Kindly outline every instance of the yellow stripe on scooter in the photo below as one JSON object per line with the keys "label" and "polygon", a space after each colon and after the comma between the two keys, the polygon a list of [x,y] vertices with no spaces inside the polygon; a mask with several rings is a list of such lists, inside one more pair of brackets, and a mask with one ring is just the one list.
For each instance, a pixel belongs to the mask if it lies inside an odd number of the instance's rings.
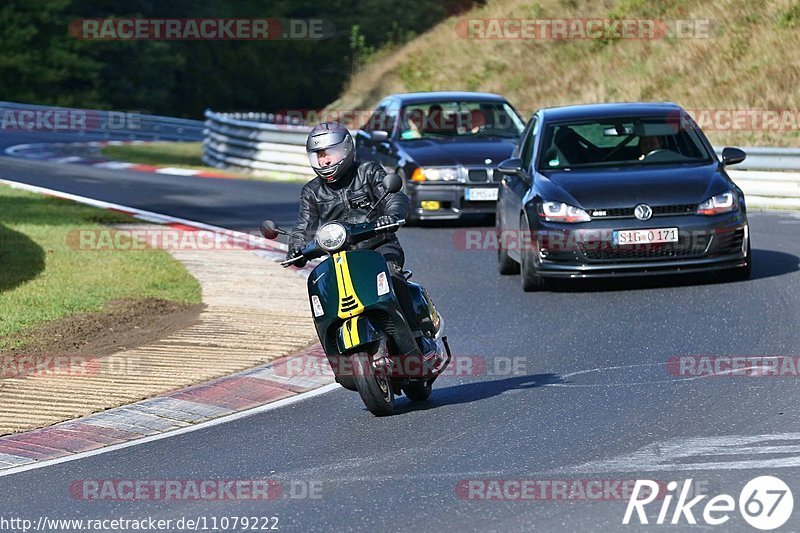
{"label": "yellow stripe on scooter", "polygon": [[353,317],[353,318],[346,320],[343,325],[343,329],[344,333],[343,338],[345,349],[349,349],[360,344],[360,337],[358,331],[358,317]]}
{"label": "yellow stripe on scooter", "polygon": [[[346,252],[339,252],[333,256],[339,295],[339,301],[338,316],[343,319],[355,316],[363,312],[364,308],[357,295],[353,286],[348,264]],[[342,310],[346,306],[350,309],[348,310]],[[349,304],[345,305],[345,300]]]}

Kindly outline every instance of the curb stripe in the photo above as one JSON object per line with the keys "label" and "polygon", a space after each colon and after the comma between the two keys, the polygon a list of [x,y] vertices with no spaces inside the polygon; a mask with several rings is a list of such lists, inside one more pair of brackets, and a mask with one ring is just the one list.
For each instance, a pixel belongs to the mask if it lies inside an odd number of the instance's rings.
{"label": "curb stripe", "polygon": [[[310,348],[251,369],[138,402],[28,432],[0,437],[0,477],[141,444],[227,422],[276,408],[337,389],[340,385],[333,383],[333,376],[282,376],[274,369],[285,368],[289,361],[298,358],[325,358],[321,347],[317,344]],[[0,178],[0,182],[13,188],[59,198],[118,212],[146,221],[188,231],[203,229],[227,236],[255,240],[266,249],[252,251],[257,255],[271,259],[282,258],[287,245],[225,228],[26,184]],[[315,265],[311,264],[296,272],[307,278]]]}

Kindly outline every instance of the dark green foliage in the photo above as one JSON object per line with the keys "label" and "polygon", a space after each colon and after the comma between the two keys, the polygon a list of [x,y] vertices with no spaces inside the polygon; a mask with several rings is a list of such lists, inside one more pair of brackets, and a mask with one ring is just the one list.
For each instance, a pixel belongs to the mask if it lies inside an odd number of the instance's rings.
{"label": "dark green foliage", "polygon": [[[258,110],[273,111],[288,108],[320,108],[337,97],[356,64],[368,61],[374,49],[401,44],[450,15],[472,7],[472,0],[418,0],[412,3],[398,0],[330,0],[323,2],[308,0],[218,0],[214,2],[137,0],[123,2],[106,0],[3,0],[0,11],[0,100],[147,112],[199,118],[206,107],[222,110]],[[324,40],[217,41],[110,41],[77,39],[68,32],[69,23],[78,19],[111,17],[180,18],[214,17],[322,19],[334,32]],[[358,41],[353,45],[353,26],[357,26]]]}

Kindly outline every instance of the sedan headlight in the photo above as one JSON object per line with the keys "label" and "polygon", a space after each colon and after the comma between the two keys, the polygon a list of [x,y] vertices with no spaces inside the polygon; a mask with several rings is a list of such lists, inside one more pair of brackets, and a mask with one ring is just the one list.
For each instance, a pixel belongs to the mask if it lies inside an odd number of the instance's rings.
{"label": "sedan headlight", "polygon": [[458,168],[450,168],[438,167],[436,168],[416,168],[412,174],[411,180],[415,182],[430,181],[459,181],[459,172]]}
{"label": "sedan headlight", "polygon": [[342,224],[335,222],[334,222],[323,225],[317,232],[316,240],[319,246],[325,251],[330,252],[337,250],[344,244],[347,234],[345,227]]}
{"label": "sedan headlight", "polygon": [[538,206],[540,217],[547,221],[552,222],[577,223],[590,221],[591,217],[583,209],[560,202],[544,202]]}
{"label": "sedan headlight", "polygon": [[697,214],[709,216],[735,211],[738,207],[734,193],[730,191],[710,198],[698,205]]}

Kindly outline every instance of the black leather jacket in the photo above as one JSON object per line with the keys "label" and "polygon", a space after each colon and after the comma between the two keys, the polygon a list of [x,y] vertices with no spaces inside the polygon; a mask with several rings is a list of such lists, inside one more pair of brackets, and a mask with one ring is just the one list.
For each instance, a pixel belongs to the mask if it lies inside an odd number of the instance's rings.
{"label": "black leather jacket", "polygon": [[[350,173],[334,184],[329,184],[319,177],[314,178],[303,187],[301,194],[298,220],[289,237],[289,248],[302,247],[315,236],[317,230],[320,225],[334,220],[350,223],[358,223],[367,221],[366,215],[370,208],[385,192],[382,181],[386,173],[381,165],[375,162],[355,162]],[[406,218],[410,204],[408,197],[402,192],[389,195],[369,216],[370,222],[382,215],[393,215],[399,219]],[[358,244],[357,248],[368,248],[373,249],[383,244],[398,241],[395,233],[385,233]]]}

